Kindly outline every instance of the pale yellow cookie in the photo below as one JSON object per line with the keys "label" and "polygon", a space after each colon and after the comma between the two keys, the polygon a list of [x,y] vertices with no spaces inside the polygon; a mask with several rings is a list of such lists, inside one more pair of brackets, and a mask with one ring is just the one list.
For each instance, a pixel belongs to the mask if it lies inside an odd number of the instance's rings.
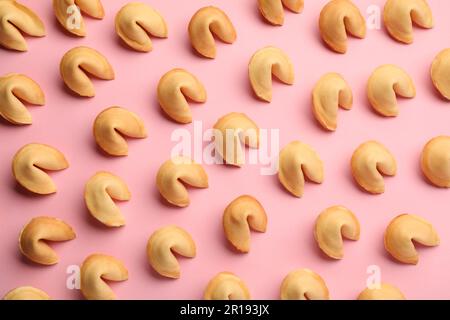
{"label": "pale yellow cookie", "polygon": [[95,89],[88,75],[88,74],[103,80],[113,80],[115,77],[114,70],[108,61],[102,54],[95,50],[88,47],[76,47],[65,53],[60,62],[60,73],[63,80],[67,87],[80,96],[91,97],[95,96]]}
{"label": "pale yellow cookie", "polygon": [[450,49],[444,49],[435,57],[432,63],[430,71],[432,81],[434,86],[437,90],[446,100],[450,100]]}
{"label": "pale yellow cookie", "polygon": [[57,254],[46,242],[65,241],[76,239],[76,235],[71,226],[59,219],[51,217],[36,217],[26,224],[20,233],[19,242],[19,247],[22,254],[32,261],[44,265],[52,265],[58,263],[59,259]]}
{"label": "pale yellow cookie", "polygon": [[358,296],[357,300],[405,300],[406,298],[400,290],[394,286],[390,284],[384,283],[379,283],[378,287],[372,288],[367,288],[362,291]]}
{"label": "pale yellow cookie", "polygon": [[411,77],[402,69],[394,65],[384,65],[379,67],[373,72],[368,81],[367,88],[368,99],[375,111],[384,116],[391,117],[397,116],[399,112],[397,100],[397,95],[406,98],[414,98],[416,94],[416,91],[414,83]]}
{"label": "pale yellow cookie", "polygon": [[229,17],[219,8],[211,6],[207,6],[198,10],[191,19],[188,27],[189,35],[192,47],[202,56],[213,59],[216,55],[215,37],[226,43],[231,44],[236,40],[236,31]]}
{"label": "pale yellow cookie", "polygon": [[258,7],[261,14],[267,22],[273,25],[281,26],[284,22],[284,7],[295,13],[299,13],[303,10],[304,6],[304,0],[258,0]]}
{"label": "pale yellow cookie", "polygon": [[53,0],[53,9],[57,20],[64,29],[73,35],[84,37],[86,34],[86,28],[82,13],[87,15],[95,19],[103,19],[105,15],[104,9],[100,0]]}
{"label": "pale yellow cookie", "polygon": [[204,295],[204,300],[249,300],[251,299],[249,290],[243,281],[238,277],[234,274],[229,272],[221,272],[211,279],[208,284],[205,290]]}
{"label": "pale yellow cookie", "polygon": [[309,269],[299,269],[291,272],[285,277],[281,285],[281,290],[280,298],[283,300],[330,300],[329,291],[325,282],[320,275]]}
{"label": "pale yellow cookie", "polygon": [[408,44],[413,43],[413,25],[416,25],[422,28],[427,29],[432,28],[434,24],[433,19],[432,12],[426,0],[387,0],[387,1],[384,7],[383,15],[384,23],[389,34],[398,41]]}
{"label": "pale yellow cookie", "polygon": [[158,100],[163,111],[172,119],[180,123],[192,123],[192,115],[187,98],[198,103],[202,103],[206,101],[207,95],[205,88],[201,82],[191,73],[183,69],[177,68],[171,70],[162,76],[158,84],[157,90]]}
{"label": "pale yellow cookie", "polygon": [[129,47],[137,51],[148,52],[154,49],[149,35],[160,38],[168,38],[168,30],[166,22],[160,13],[145,3],[137,2],[130,2],[120,9],[115,18],[115,28],[118,35]]}
{"label": "pale yellow cookie", "polygon": [[91,215],[96,219],[105,225],[111,227],[117,227],[125,225],[125,219],[122,214],[119,207],[115,204],[114,200],[123,201],[127,201],[131,199],[131,194],[125,182],[119,177],[108,172],[98,172],[90,178],[85,187],[84,197],[86,205]]}
{"label": "pale yellow cookie", "polygon": [[386,229],[384,236],[384,245],[387,251],[398,261],[408,264],[417,264],[419,260],[419,255],[415,247],[414,241],[424,246],[438,246],[440,243],[439,235],[433,226],[426,220],[416,215],[408,214],[401,214],[392,220]]}
{"label": "pale yellow cookie", "polygon": [[353,177],[360,187],[366,191],[373,194],[380,194],[385,192],[385,185],[383,175],[391,176],[395,176],[397,169],[396,160],[390,151],[380,143],[376,141],[369,141],[360,145],[355,151],[351,159],[351,168]]}
{"label": "pale yellow cookie", "polygon": [[450,136],[439,136],[430,140],[423,149],[421,156],[421,166],[423,174],[427,177],[430,182],[439,187],[446,188],[450,187]]}
{"label": "pale yellow cookie", "polygon": [[304,192],[305,175],[308,181],[320,184],[324,179],[324,166],[322,161],[316,151],[306,144],[299,141],[292,141],[280,151],[279,158],[279,169],[278,176],[279,180],[286,190],[296,197],[302,197]]}
{"label": "pale yellow cookie", "polygon": [[366,21],[359,10],[351,0],[331,0],[322,10],[320,14],[319,25],[320,32],[323,40],[328,46],[332,50],[339,53],[346,53],[347,49],[347,33],[357,38],[365,38],[366,34]]}
{"label": "pale yellow cookie", "polygon": [[187,258],[194,258],[196,255],[196,245],[190,234],[181,228],[176,226],[171,225],[159,229],[154,232],[148,240],[147,249],[147,256],[150,264],[156,272],[165,277],[172,278],[180,278],[180,266],[174,253]]}
{"label": "pale yellow cookie", "polygon": [[251,196],[247,195],[243,195],[235,199],[225,208],[223,216],[223,226],[226,238],[234,248],[241,252],[246,253],[250,251],[250,231],[253,230],[259,232],[265,232],[267,227],[267,216],[264,209],[258,200]]}
{"label": "pale yellow cookie", "polygon": [[46,171],[57,171],[65,169],[69,167],[69,164],[64,155],[58,150],[48,145],[35,143],[30,143],[21,148],[15,155],[12,162],[12,171],[15,178],[20,185],[31,192],[44,195],[54,193],[57,191],[56,186]]}
{"label": "pale yellow cookie", "polygon": [[294,67],[289,57],[281,49],[274,47],[265,47],[254,53],[250,60],[248,67],[248,73],[251,85],[256,96],[260,99],[267,102],[271,102],[272,98],[272,74],[282,82],[291,86],[294,82]]}
{"label": "pale yellow cookie", "polygon": [[45,26],[41,20],[32,10],[25,6],[14,0],[0,0],[0,45],[11,50],[24,51],[28,51],[28,46],[23,34],[36,37],[42,37],[46,35]]}
{"label": "pale yellow cookie", "polygon": [[312,93],[313,107],[313,114],[321,126],[325,129],[331,131],[335,131],[337,127],[338,108],[340,107],[348,111],[352,108],[353,98],[352,90],[348,84],[340,74],[334,73],[328,73],[321,77],[315,86]]}
{"label": "pale yellow cookie", "polygon": [[31,124],[32,122],[32,118],[30,113],[25,106],[22,101],[35,105],[41,106],[45,104],[45,97],[44,93],[40,87],[35,81],[23,74],[10,73],[0,78],[0,116],[1,116],[8,121],[14,124],[20,125]]}
{"label": "pale yellow cookie", "polygon": [[97,253],[89,256],[84,260],[81,269],[81,291],[84,297],[89,300],[114,300],[117,298],[114,292],[105,281],[124,281],[128,279],[128,271],[123,263],[123,262],[112,256]]}
{"label": "pale yellow cookie", "polygon": [[36,288],[29,286],[21,286],[23,287],[18,287],[9,291],[3,298],[3,300],[49,300],[51,299],[47,293],[37,288]]}
{"label": "pale yellow cookie", "polygon": [[94,122],[93,129],[94,137],[97,144],[103,151],[112,156],[124,156],[128,155],[128,145],[124,137],[143,139],[147,137],[147,132],[143,120],[136,114],[124,108],[115,106],[103,110],[96,118]]}
{"label": "pale yellow cookie", "polygon": [[358,220],[354,214],[348,209],[342,206],[332,206],[320,213],[316,220],[314,231],[314,237],[320,249],[329,257],[335,259],[342,259],[344,255],[343,238],[356,241],[360,238],[360,225]]}
{"label": "pale yellow cookie", "polygon": [[158,171],[156,179],[156,184],[159,191],[163,198],[173,205],[180,207],[184,207],[188,206],[190,202],[188,192],[185,185],[198,188],[208,188],[208,177],[206,172],[203,167],[186,157],[177,157],[168,160],[162,164]]}
{"label": "pale yellow cookie", "polygon": [[257,149],[259,148],[259,128],[256,123],[245,114],[243,113],[231,112],[219,118],[213,127],[214,134],[215,150],[227,164],[240,167],[244,164],[245,157],[243,147],[246,146],[250,148]]}

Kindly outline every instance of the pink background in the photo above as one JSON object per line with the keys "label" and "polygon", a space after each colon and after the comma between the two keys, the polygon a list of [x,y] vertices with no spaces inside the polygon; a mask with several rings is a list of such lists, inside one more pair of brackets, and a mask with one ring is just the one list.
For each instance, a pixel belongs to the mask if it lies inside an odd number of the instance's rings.
{"label": "pink background", "polygon": [[[320,39],[317,24],[319,13],[326,0],[307,0],[304,12],[298,15],[285,11],[285,26],[273,27],[264,22],[258,13],[256,1],[194,0],[146,0],[165,17],[169,28],[169,38],[164,40],[153,39],[154,49],[151,53],[136,53],[123,45],[114,32],[114,15],[126,1],[103,1],[107,15],[103,21],[86,18],[87,38],[70,37],[63,32],[54,17],[50,1],[25,1],[45,21],[47,36],[43,38],[27,38],[29,52],[21,53],[0,49],[0,75],[12,72],[24,73],[38,82],[46,93],[46,106],[30,108],[33,118],[32,126],[17,127],[0,120],[0,218],[2,226],[0,234],[0,296],[15,286],[30,285],[43,289],[56,299],[81,299],[79,291],[66,289],[66,269],[69,265],[80,264],[87,255],[96,252],[111,254],[124,261],[129,271],[129,281],[110,284],[120,299],[200,299],[208,281],[219,271],[231,271],[243,278],[255,299],[278,299],[280,282],[289,271],[303,267],[313,269],[324,278],[334,299],[354,299],[365,286],[368,265],[380,265],[383,280],[399,287],[408,298],[450,298],[450,220],[448,210],[449,191],[431,186],[424,180],[419,167],[419,157],[423,146],[433,136],[449,133],[450,106],[437,95],[430,81],[429,65],[440,50],[450,46],[448,39],[450,1],[429,0],[435,19],[435,28],[431,30],[414,30],[415,40],[413,45],[402,45],[390,38],[384,30],[369,30],[365,40],[350,39],[348,53],[342,56],[325,48]],[[174,143],[170,139],[173,130],[179,128],[193,129],[193,125],[181,125],[168,120],[161,112],[156,99],[156,86],[160,77],[173,67],[183,67],[197,75],[207,89],[208,101],[203,105],[192,105],[193,119],[203,121],[204,129],[211,127],[220,116],[233,111],[244,112],[262,128],[281,128],[280,146],[297,139],[313,145],[325,163],[326,177],[323,185],[307,184],[304,197],[298,200],[280,187],[277,176],[260,176],[259,165],[246,165],[240,169],[216,165],[205,166],[210,182],[209,189],[190,189],[191,206],[183,209],[168,206],[161,199],[155,185],[155,175],[161,163],[169,158]],[[19,148],[30,142],[47,143],[63,151],[70,163],[70,169],[50,174],[58,186],[57,194],[46,196],[32,196],[18,187],[11,174],[10,165],[12,157]],[[414,213],[422,216],[434,224],[441,237],[441,246],[434,248],[420,248],[420,260],[417,266],[400,264],[392,260],[383,248],[383,233],[390,220],[400,213]],[[112,105],[119,105],[138,113],[145,121],[150,136],[143,140],[129,140],[129,156],[120,158],[107,157],[97,150],[92,134],[92,123],[99,112]],[[76,240],[53,245],[60,257],[60,263],[50,267],[36,265],[25,260],[19,252],[17,241],[20,230],[31,218],[40,215],[58,216],[73,226],[77,234]],[[59,74],[59,61],[67,50],[80,45],[90,46],[103,53],[114,67],[117,78],[113,81],[95,81],[96,97],[89,99],[73,96],[64,86]],[[109,229],[94,221],[85,208],[83,192],[87,179],[100,169],[110,171],[124,178],[132,193],[131,201],[119,204],[128,222],[124,228]],[[176,224],[188,230],[196,241],[198,254],[194,259],[181,259],[182,277],[176,281],[157,276],[147,263],[145,247],[153,230],[169,224]],[[390,119],[376,115],[368,105],[365,89],[366,81],[375,67],[387,63],[393,63],[405,69],[413,78],[417,88],[417,97],[412,100],[400,100],[400,116]],[[396,157],[399,169],[396,177],[386,179],[386,193],[375,196],[360,191],[351,178],[349,162],[355,147],[369,139],[375,139],[386,145]],[[252,233],[252,248],[249,254],[234,253],[227,244],[222,229],[222,213],[228,203],[240,194],[251,194],[260,200],[268,214],[268,231],[264,234]],[[255,99],[248,84],[247,65],[250,57],[258,49],[268,45],[280,47],[290,56],[295,67],[296,81],[292,87],[274,83],[272,104],[266,104]],[[324,209],[337,203],[346,206],[356,214],[361,224],[361,238],[358,242],[345,241],[345,258],[339,262],[323,257],[312,236],[315,217]],[[196,10],[210,4],[217,5],[229,15],[237,30],[238,39],[232,46],[217,42],[217,59],[210,60],[199,57],[191,49],[187,32],[188,22]],[[310,93],[315,83],[325,72],[340,72],[351,85],[354,95],[354,110],[339,112],[338,130],[334,133],[324,132],[312,117]],[[384,0],[357,0],[357,4],[364,14],[370,4],[384,5]]]}

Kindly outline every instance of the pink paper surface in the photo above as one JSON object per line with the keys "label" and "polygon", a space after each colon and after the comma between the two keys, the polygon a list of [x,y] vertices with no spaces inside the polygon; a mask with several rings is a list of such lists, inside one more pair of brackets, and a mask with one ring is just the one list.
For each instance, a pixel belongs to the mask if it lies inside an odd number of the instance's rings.
{"label": "pink paper surface", "polygon": [[[85,17],[87,36],[83,38],[68,36],[56,22],[50,1],[24,1],[45,23],[48,35],[43,38],[26,37],[30,51],[22,53],[0,49],[0,76],[11,72],[24,73],[39,83],[47,96],[44,107],[30,107],[33,125],[19,127],[0,120],[0,262],[0,297],[16,286],[31,285],[46,291],[54,299],[82,299],[79,291],[66,288],[67,267],[80,264],[90,254],[96,252],[109,254],[123,260],[129,271],[129,281],[110,284],[120,299],[201,299],[208,281],[218,272],[231,271],[244,279],[254,299],[278,299],[280,283],[287,273],[297,268],[310,268],[324,277],[333,299],[353,299],[366,287],[367,268],[372,265],[380,266],[382,281],[396,285],[410,299],[450,299],[450,239],[449,190],[435,188],[423,178],[419,164],[420,153],[426,142],[434,136],[450,133],[450,106],[434,91],[429,74],[430,64],[437,53],[450,45],[448,38],[450,1],[428,0],[435,18],[435,28],[431,30],[414,29],[415,42],[411,45],[403,45],[391,39],[385,30],[369,30],[365,40],[350,39],[348,53],[344,55],[334,53],[323,45],[318,31],[318,16],[326,0],[307,0],[302,14],[285,11],[285,26],[275,27],[265,23],[258,12],[256,0],[158,0],[146,1],[165,17],[169,30],[169,39],[153,39],[153,52],[139,54],[123,45],[114,30],[114,16],[127,1],[103,1],[107,17],[100,21]],[[276,176],[261,176],[259,165],[245,165],[240,169],[218,165],[204,165],[210,184],[208,189],[189,189],[191,205],[183,209],[168,205],[161,199],[155,184],[155,176],[160,165],[168,158],[176,142],[170,141],[174,129],[183,128],[193,132],[194,124],[183,125],[175,123],[163,115],[157,102],[156,87],[161,75],[175,67],[185,68],[197,76],[206,87],[208,98],[206,104],[191,104],[194,120],[202,121],[203,129],[211,128],[218,118],[230,112],[244,112],[263,129],[280,129],[280,146],[297,139],[312,145],[325,163],[325,182],[321,185],[307,183],[302,199],[294,198],[281,187]],[[18,149],[30,142],[49,144],[62,151],[70,162],[70,168],[50,174],[58,187],[58,193],[48,196],[33,196],[19,187],[11,174],[11,160]],[[383,248],[383,233],[390,220],[401,213],[415,213],[433,223],[441,238],[441,245],[434,248],[419,247],[420,261],[416,267],[395,262]],[[80,45],[90,46],[104,54],[115,69],[116,79],[112,81],[94,80],[96,94],[95,98],[82,98],[69,93],[59,76],[59,61],[66,51]],[[145,122],[149,135],[147,139],[129,139],[129,155],[125,157],[108,157],[98,150],[92,135],[93,120],[100,111],[114,105],[125,107],[139,114]],[[41,215],[55,216],[69,223],[78,234],[75,240],[53,245],[61,260],[56,266],[40,266],[27,261],[18,250],[18,238],[21,228],[32,218]],[[124,179],[132,192],[132,200],[119,204],[127,222],[126,227],[111,229],[98,223],[88,213],[83,200],[84,186],[89,177],[99,170],[110,171]],[[149,266],[146,255],[147,240],[155,229],[174,223],[190,232],[197,244],[197,256],[193,259],[180,258],[182,278],[175,280],[159,277]],[[367,101],[365,88],[367,80],[375,67],[387,63],[398,65],[411,74],[417,89],[416,99],[400,99],[400,115],[395,118],[384,118],[374,113]],[[229,248],[222,229],[222,213],[228,203],[241,194],[251,194],[261,201],[268,214],[268,228],[265,234],[252,233],[250,254],[239,254]],[[397,176],[385,179],[386,193],[376,196],[362,192],[354,182],[350,170],[350,158],[358,145],[370,139],[381,141],[395,156],[398,164]],[[294,65],[296,80],[292,87],[274,81],[272,104],[256,100],[248,83],[247,62],[255,51],[267,45],[278,46],[289,55]],[[324,257],[314,241],[313,228],[316,217],[326,207],[342,204],[354,212],[361,224],[361,238],[357,242],[345,241],[345,257],[340,262]],[[237,31],[237,41],[230,46],[217,41],[217,57],[213,60],[200,57],[191,50],[187,30],[189,20],[198,9],[207,5],[215,5],[227,12]],[[311,91],[317,80],[326,72],[340,72],[353,89],[354,105],[351,111],[339,111],[338,130],[334,133],[325,132],[316,122],[311,111]],[[364,16],[369,5],[384,6],[384,0],[357,0],[357,4]]]}

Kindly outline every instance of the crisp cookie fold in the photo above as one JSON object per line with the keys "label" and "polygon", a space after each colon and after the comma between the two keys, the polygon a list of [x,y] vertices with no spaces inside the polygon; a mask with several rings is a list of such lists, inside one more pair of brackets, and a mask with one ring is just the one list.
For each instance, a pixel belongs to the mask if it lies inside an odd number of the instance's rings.
{"label": "crisp cookie fold", "polygon": [[225,43],[232,44],[236,39],[236,31],[230,19],[221,9],[211,6],[205,7],[198,10],[191,19],[188,28],[189,35],[192,47],[202,56],[213,59],[216,55],[215,37]]}
{"label": "crisp cookie fold", "polygon": [[246,285],[239,277],[234,274],[230,272],[220,272],[210,280],[205,290],[204,295],[204,300],[250,300],[251,298],[250,293]]}
{"label": "crisp cookie fold", "polygon": [[244,195],[235,199],[225,208],[223,216],[223,226],[226,237],[233,247],[240,252],[246,253],[250,251],[250,231],[253,230],[259,232],[265,232],[267,227],[267,216],[265,210],[257,199],[249,195]]}
{"label": "crisp cookie fold", "polygon": [[279,158],[279,168],[278,177],[280,182],[288,192],[297,197],[302,197],[304,192],[305,177],[311,182],[321,184],[324,179],[324,166],[322,161],[314,149],[308,145],[299,141],[293,141],[286,146],[280,151]]}
{"label": "crisp cookie fold", "polygon": [[347,49],[347,34],[348,34],[361,39],[366,37],[366,21],[359,10],[351,0],[332,0],[321,10],[319,21],[319,27],[322,38],[329,48],[338,53],[346,53]]}
{"label": "crisp cookie fold", "polygon": [[27,43],[22,33],[31,36],[38,37],[42,37],[46,35],[45,27],[43,23],[37,15],[32,10],[25,6],[14,0],[2,0],[0,3],[0,45],[6,48],[19,51],[27,51],[28,47]]}
{"label": "crisp cookie fold", "polygon": [[45,97],[44,93],[40,87],[35,81],[23,74],[11,73],[0,78],[0,116],[1,116],[8,121],[14,124],[21,125],[32,124],[32,118],[30,113],[27,109],[22,101],[24,101],[30,104],[41,106],[45,104]]}
{"label": "crisp cookie fold", "polygon": [[161,38],[168,38],[168,28],[164,19],[160,13],[145,3],[137,2],[131,2],[122,7],[117,14],[115,18],[115,28],[118,35],[129,47],[137,51],[148,52],[152,50],[153,48],[152,42],[150,36]]}
{"label": "crisp cookie fold", "polygon": [[138,115],[124,108],[114,106],[106,109],[99,113],[94,122],[93,129],[94,137],[97,144],[104,152],[112,156],[124,156],[128,155],[128,144],[124,137],[142,139],[147,137],[147,133],[144,122],[142,120]]}
{"label": "crisp cookie fold", "polygon": [[123,201],[127,201],[131,199],[131,194],[125,182],[119,177],[108,172],[98,172],[90,178],[85,187],[84,197],[86,205],[91,215],[100,222],[109,227],[119,227],[125,225],[125,219],[122,214],[120,208],[115,204],[114,200]]}
{"label": "crisp cookie fold", "polygon": [[295,13],[299,13],[303,10],[304,4],[304,0],[258,0],[258,7],[261,14],[267,22],[273,25],[281,26],[284,22],[284,8],[285,8]]}
{"label": "crisp cookie fold", "polygon": [[115,77],[114,70],[106,58],[100,52],[88,47],[81,46],[72,49],[65,53],[60,62],[60,73],[63,80],[67,87],[79,95],[86,97],[91,97],[95,96],[95,89],[93,84],[88,76],[88,74],[103,80],[113,80]]}
{"label": "crisp cookie fold", "polygon": [[440,242],[439,236],[433,225],[421,217],[413,214],[401,214],[392,220],[386,229],[384,236],[384,245],[386,250],[397,260],[406,264],[417,264],[419,260],[419,255],[415,247],[414,241],[424,246],[438,246]]}
{"label": "crisp cookie fold", "polygon": [[170,225],[159,229],[154,232],[148,240],[147,249],[147,256],[150,264],[156,272],[165,277],[172,278],[180,278],[181,269],[177,259],[174,253],[187,258],[194,258],[196,255],[196,246],[194,241],[189,233],[183,229],[174,225]]}
{"label": "crisp cookie fold", "polygon": [[213,127],[214,131],[214,136],[215,150],[225,162],[226,164],[240,167],[244,164],[245,158],[243,147],[246,146],[253,149],[258,149],[260,139],[259,132],[259,128],[256,123],[245,114],[243,113],[231,112],[219,118]]}
{"label": "crisp cookie fold", "polygon": [[312,96],[313,104],[313,113],[316,119],[323,128],[330,131],[335,131],[337,127],[338,108],[349,110],[352,108],[353,100],[353,96],[351,88],[341,75],[336,73],[328,73],[323,76],[320,79],[316,84],[313,90]]}
{"label": "crisp cookie fold", "polygon": [[360,187],[366,191],[373,194],[380,194],[385,192],[385,185],[383,175],[390,176],[395,176],[397,169],[396,160],[390,151],[380,143],[376,141],[367,141],[359,146],[354,152],[351,159],[351,169],[353,177]]}
{"label": "crisp cookie fold", "polygon": [[298,269],[289,273],[284,279],[281,285],[281,290],[280,298],[283,300],[329,300],[330,298],[328,289],[324,281],[320,275],[309,269]]}
{"label": "crisp cookie fold", "polygon": [[158,84],[157,91],[158,101],[162,109],[169,117],[177,122],[185,124],[192,122],[192,114],[189,106],[188,99],[198,103],[204,103],[208,97],[204,86],[192,73],[180,68],[176,68],[169,71],[162,76]]}
{"label": "crisp cookie fold", "polygon": [[316,220],[314,231],[314,237],[320,249],[329,257],[335,259],[342,259],[344,255],[343,238],[355,241],[359,239],[360,235],[360,225],[358,220],[354,214],[348,209],[342,206],[332,206],[320,213]]}
{"label": "crisp cookie fold", "polygon": [[30,143],[21,148],[15,155],[12,162],[12,171],[15,178],[20,185],[31,192],[44,195],[54,193],[56,192],[57,188],[47,171],[57,171],[65,169],[69,167],[69,164],[64,155],[58,150],[48,145],[35,143]]}
{"label": "crisp cookie fold", "polygon": [[389,34],[398,41],[408,44],[412,43],[414,38],[413,33],[413,25],[415,25],[425,29],[433,28],[434,23],[433,19],[432,12],[426,0],[387,0],[387,1],[384,7],[383,14],[384,23]]}
{"label": "crisp cookie fold", "polygon": [[199,188],[208,188],[208,175],[202,166],[196,163],[189,158],[185,157],[175,157],[168,160],[162,164],[158,171],[156,178],[156,184],[159,191],[163,198],[169,203],[179,207],[185,207],[190,204],[189,195],[186,186],[189,186]]}
{"label": "crisp cookie fold", "polygon": [[51,217],[45,217],[43,216],[34,218],[24,226],[19,237],[19,246],[21,253],[33,262],[44,265],[52,265],[59,262],[59,258],[57,254],[46,242],[65,241],[75,239],[76,235],[71,226],[65,222],[59,219]]}
{"label": "crisp cookie fold", "polygon": [[368,81],[367,88],[368,99],[375,111],[384,116],[391,117],[397,116],[399,112],[398,107],[397,96],[408,98],[414,98],[416,94],[416,91],[414,83],[411,77],[402,69],[394,65],[382,65],[373,72]]}
{"label": "crisp cookie fold", "polygon": [[105,281],[124,281],[128,279],[128,271],[123,262],[112,256],[97,253],[89,256],[83,261],[80,272],[80,288],[84,297],[89,300],[114,300],[117,298],[115,293]]}
{"label": "crisp cookie fold", "polygon": [[71,34],[82,37],[86,36],[86,27],[82,13],[87,15],[95,19],[104,19],[105,13],[101,0],[53,0],[53,9],[57,20],[62,27]]}
{"label": "crisp cookie fold", "polygon": [[273,75],[282,82],[288,85],[293,85],[295,77],[293,65],[288,55],[280,49],[275,47],[265,47],[255,52],[251,58],[248,67],[248,73],[251,86],[256,96],[260,99],[267,102],[271,102],[272,98],[272,77]]}
{"label": "crisp cookie fold", "polygon": [[450,188],[450,136],[439,136],[430,140],[424,147],[421,156],[421,168],[423,173],[431,183],[438,187],[446,188]]}

